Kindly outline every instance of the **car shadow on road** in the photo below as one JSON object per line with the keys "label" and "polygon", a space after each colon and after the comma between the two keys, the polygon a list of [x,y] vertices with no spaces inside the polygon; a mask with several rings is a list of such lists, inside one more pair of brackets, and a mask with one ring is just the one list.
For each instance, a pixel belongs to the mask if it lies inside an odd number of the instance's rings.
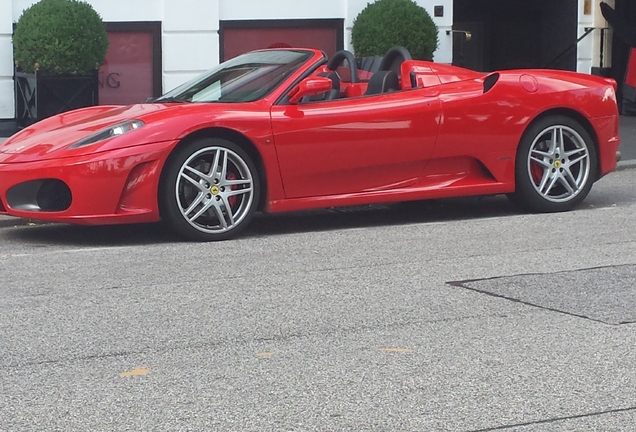
{"label": "car shadow on road", "polygon": [[125,225],[95,226],[80,226],[76,225],[36,223],[3,230],[3,236],[10,241],[40,245],[50,244],[80,246],[132,246],[137,245],[180,242],[179,238],[168,230],[161,223]]}
{"label": "car shadow on road", "polygon": [[437,222],[463,220],[519,214],[519,209],[503,196],[488,196],[486,197],[476,197],[408,202],[392,204],[349,207],[273,215],[260,215],[254,219],[243,236],[257,236],[292,233],[336,230],[341,229]]}
{"label": "car shadow on road", "polygon": [[[288,234],[328,231],[357,228],[401,225],[405,224],[443,222],[518,215],[525,213],[515,206],[503,195],[497,196],[469,197],[388,204],[326,209],[280,214],[257,214],[239,238],[249,238]],[[160,223],[152,224],[122,225],[89,227],[59,224],[38,224],[6,230],[4,234],[8,240],[39,244],[48,243],[81,246],[120,246],[185,242]],[[617,201],[596,195],[588,197],[578,210],[608,206]]]}
{"label": "car shadow on road", "polygon": [[[466,220],[494,217],[503,217],[528,213],[514,205],[505,195],[489,195],[487,196],[452,198],[398,203],[394,204],[351,207],[273,215],[258,215],[251,223],[242,236],[262,236],[280,234],[333,230],[364,227]],[[609,183],[605,183],[602,190],[593,190],[576,209],[580,211],[619,206],[632,205],[636,199],[634,193],[626,194],[620,191],[614,191]]]}
{"label": "car shadow on road", "polygon": [[[489,196],[399,203],[393,204],[337,208],[269,215],[257,214],[240,238],[260,237],[276,235],[337,230],[355,228],[474,219],[489,217],[498,217],[519,214],[519,210],[503,196]],[[9,240],[37,244],[61,244],[79,246],[120,246],[184,242],[160,223],[148,224],[102,226],[81,226],[61,224],[37,224],[9,229],[2,234]]]}

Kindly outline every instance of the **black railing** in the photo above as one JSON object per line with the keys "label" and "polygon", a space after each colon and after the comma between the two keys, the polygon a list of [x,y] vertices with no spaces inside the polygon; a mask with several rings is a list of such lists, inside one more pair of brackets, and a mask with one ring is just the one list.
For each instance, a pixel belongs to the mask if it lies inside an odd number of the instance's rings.
{"label": "black railing", "polygon": [[544,67],[545,69],[551,68],[560,61],[572,51],[576,48],[581,41],[592,33],[596,29],[592,27],[588,27],[590,28],[585,28],[584,34],[577,39],[573,44],[568,47],[551,61],[547,63]]}
{"label": "black railing", "polygon": [[14,75],[16,103],[16,114],[18,127],[23,128],[40,120],[70,110],[91,106],[98,105],[99,98],[97,72],[87,75],[45,75],[38,72],[31,74],[24,73],[16,70]]}

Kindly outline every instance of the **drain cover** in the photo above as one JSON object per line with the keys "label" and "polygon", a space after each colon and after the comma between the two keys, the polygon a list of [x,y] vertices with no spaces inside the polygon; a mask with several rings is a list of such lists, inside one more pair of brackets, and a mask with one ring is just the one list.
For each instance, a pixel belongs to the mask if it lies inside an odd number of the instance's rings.
{"label": "drain cover", "polygon": [[546,309],[605,323],[616,325],[636,322],[636,265],[621,265],[542,274],[529,274],[485,279],[449,282],[452,285]]}

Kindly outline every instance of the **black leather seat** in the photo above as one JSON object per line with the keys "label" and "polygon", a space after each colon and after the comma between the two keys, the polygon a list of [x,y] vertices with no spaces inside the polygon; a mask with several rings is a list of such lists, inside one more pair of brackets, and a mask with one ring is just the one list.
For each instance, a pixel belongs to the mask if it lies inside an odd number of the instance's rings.
{"label": "black leather seat", "polygon": [[377,70],[391,70],[397,74],[400,79],[401,68],[401,64],[406,60],[413,60],[408,50],[401,46],[397,46],[388,50],[383,57]]}
{"label": "black leather seat", "polygon": [[401,66],[404,61],[413,59],[406,48],[400,46],[396,46],[388,50],[382,58],[378,67],[378,71],[374,73],[369,81],[365,95],[371,95],[401,90],[400,81]]}
{"label": "black leather seat", "polygon": [[379,70],[373,74],[369,81],[367,89],[364,95],[371,95],[384,93],[394,91],[400,90],[398,75],[394,72],[390,70],[383,71]]}
{"label": "black leather seat", "polygon": [[382,59],[382,57],[374,56],[376,57],[363,57],[358,59],[358,69],[374,73],[378,70]]}

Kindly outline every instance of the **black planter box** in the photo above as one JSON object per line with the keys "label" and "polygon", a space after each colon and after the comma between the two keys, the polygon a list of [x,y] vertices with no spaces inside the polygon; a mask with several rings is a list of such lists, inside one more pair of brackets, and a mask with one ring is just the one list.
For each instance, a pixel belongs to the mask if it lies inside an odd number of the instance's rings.
{"label": "black planter box", "polygon": [[16,110],[17,124],[19,128],[23,128],[45,118],[67,111],[79,108],[98,105],[98,78],[97,71],[89,75],[52,75],[36,72],[32,74],[16,71],[14,79],[15,83]]}

